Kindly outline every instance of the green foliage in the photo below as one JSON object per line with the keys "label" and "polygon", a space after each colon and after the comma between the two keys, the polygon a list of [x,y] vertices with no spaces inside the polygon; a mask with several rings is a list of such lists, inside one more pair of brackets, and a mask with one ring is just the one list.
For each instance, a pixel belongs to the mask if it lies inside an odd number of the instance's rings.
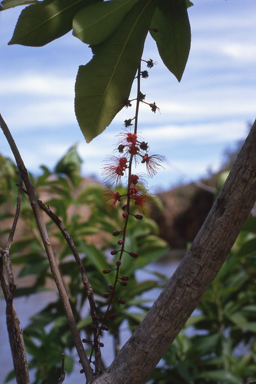
{"label": "green foliage", "polygon": [[156,0],[140,0],[127,15],[121,24],[111,36],[101,44],[92,47],[94,55],[92,59],[87,65],[79,67],[76,83],[75,109],[77,118],[85,138],[88,142],[101,133],[111,122],[116,114],[123,108],[125,99],[128,98],[135,75],[142,55],[145,39],[150,25],[150,21],[155,9]]}
{"label": "green foliage", "polygon": [[188,321],[183,332],[182,331],[164,356],[165,368],[157,368],[152,376],[153,384],[162,384],[177,383],[181,384],[228,383],[238,384],[247,383],[256,379],[256,324],[255,320],[256,310],[256,292],[255,285],[256,267],[255,263],[256,253],[256,217],[250,217],[247,221],[234,246],[228,258],[210,287],[203,297],[196,312]]}
{"label": "green foliage", "polygon": [[54,171],[57,173],[62,173],[69,177],[69,178],[75,187],[78,187],[81,181],[81,167],[82,161],[77,152],[77,144],[73,146],[72,146],[62,159],[58,162],[56,166]]}
{"label": "green foliage", "polygon": [[149,31],[155,40],[161,57],[165,65],[176,77],[180,82],[189,54],[191,37],[187,9],[193,4],[188,0],[115,0],[108,1],[95,0],[44,0],[31,5],[23,10],[19,18],[12,38],[9,44],[19,44],[31,46],[42,46],[62,36],[73,28],[73,35],[92,47],[93,59],[85,65],[80,66],[77,75],[75,89],[75,110],[77,119],[85,139],[89,142],[95,137],[104,131],[125,104],[125,100],[129,98],[131,87],[142,56],[145,39]]}
{"label": "green foliage", "polygon": [[[20,6],[30,4],[36,3],[39,0],[3,0],[1,3],[0,7],[0,11],[3,10],[4,10],[18,6]],[[1,8],[2,6],[2,10]]]}
{"label": "green foliage", "polygon": [[77,13],[73,20],[73,34],[80,39],[85,43],[93,45],[99,44],[106,40],[120,25],[126,15],[131,9],[139,0],[115,0],[115,1],[92,4],[92,5],[82,9],[81,11]]}
{"label": "green foliage", "polygon": [[22,11],[17,23],[13,36],[9,44],[21,44],[21,45],[37,47],[42,46],[64,35],[72,29],[72,21],[74,16],[80,9],[96,0],[43,0],[26,8]]}
{"label": "green foliage", "polygon": [[[64,223],[76,246],[92,286],[97,303],[97,316],[103,318],[109,300],[104,298],[104,293],[109,291],[108,285],[113,283],[114,273],[102,274],[103,269],[111,269],[116,267],[116,257],[110,255],[110,251],[116,247],[117,238],[112,236],[112,232],[122,226],[124,218],[117,207],[109,215],[102,197],[103,187],[95,183],[87,184],[80,176],[81,160],[76,150],[74,145],[57,164],[53,173],[42,165],[43,174],[33,180],[35,189],[39,197],[46,196],[44,203],[52,209]],[[139,283],[136,278],[135,271],[146,268],[148,264],[158,259],[166,250],[166,243],[157,236],[158,230],[156,223],[149,219],[137,220],[132,216],[127,229],[127,251],[135,251],[140,255],[136,260],[126,253],[122,260],[121,275],[129,275],[128,287],[117,285],[115,296],[125,300],[125,304],[121,305],[118,300],[113,300],[109,315],[116,314],[116,318],[107,322],[111,337],[119,338],[120,326],[126,318],[131,332],[135,329],[147,313],[149,304],[147,299],[140,298],[142,294],[165,284],[165,278],[153,273],[153,278]],[[24,330],[26,348],[31,357],[29,368],[37,370],[33,384],[56,383],[60,375],[61,361],[61,353],[65,350],[65,370],[69,373],[73,368],[72,352],[74,345],[60,299],[48,304],[30,319],[30,323]],[[17,287],[15,297],[25,296],[52,289],[52,277],[46,257],[27,196],[23,196],[20,227],[11,249],[11,260],[14,268],[19,268],[19,277],[29,277],[27,286]],[[92,339],[91,318],[88,310],[85,316],[83,314],[87,305],[87,297],[79,270],[70,249],[55,224],[48,220],[43,213],[47,223],[47,228],[67,291],[76,322],[82,338],[86,334],[87,339]],[[2,157],[0,161],[7,166],[2,168],[6,179],[10,181],[15,173],[14,165]],[[9,201],[14,201],[18,192],[14,182],[3,200],[2,208]],[[11,372],[5,380],[10,380],[13,376]],[[123,187],[119,187],[120,194]]]}
{"label": "green foliage", "polygon": [[187,13],[187,7],[184,1],[179,2],[176,0],[160,0],[156,8],[151,24],[151,36],[155,39],[159,53],[165,65],[176,77],[180,81],[186,65],[190,49],[190,43],[191,37],[190,26]]}

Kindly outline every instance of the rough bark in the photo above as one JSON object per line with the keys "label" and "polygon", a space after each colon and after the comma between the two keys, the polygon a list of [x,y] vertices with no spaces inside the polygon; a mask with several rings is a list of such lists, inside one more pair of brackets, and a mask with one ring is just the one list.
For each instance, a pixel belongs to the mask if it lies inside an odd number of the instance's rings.
{"label": "rough bark", "polygon": [[167,349],[176,337],[198,304],[201,298],[217,274],[225,260],[256,200],[256,121],[255,121],[225,184],[222,189],[202,227],[187,253],[169,282],[156,301],[143,321],[121,350],[117,357],[106,371],[98,378],[94,380],[94,384],[144,384],[147,379]]}

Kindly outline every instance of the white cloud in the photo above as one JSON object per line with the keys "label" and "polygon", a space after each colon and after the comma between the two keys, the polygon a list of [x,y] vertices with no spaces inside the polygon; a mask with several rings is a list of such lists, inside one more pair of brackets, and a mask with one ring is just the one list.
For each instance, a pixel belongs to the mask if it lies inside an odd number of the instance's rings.
{"label": "white cloud", "polygon": [[200,144],[207,143],[216,143],[228,141],[236,141],[242,139],[246,136],[247,130],[246,125],[237,121],[225,121],[227,122],[215,123],[203,123],[195,125],[185,125],[179,126],[175,125],[159,126],[155,128],[143,130],[143,135],[147,140],[156,142],[161,142],[165,141],[174,142],[186,140],[191,142],[195,141]]}
{"label": "white cloud", "polygon": [[42,74],[38,70],[38,72],[31,73],[25,72],[18,75],[20,76],[3,77],[1,80],[0,95],[7,96],[10,94],[13,95],[22,94],[36,96],[40,96],[59,97],[63,98],[66,97],[70,98],[70,96],[74,94],[74,79],[65,77],[66,76],[52,75],[53,76]]}

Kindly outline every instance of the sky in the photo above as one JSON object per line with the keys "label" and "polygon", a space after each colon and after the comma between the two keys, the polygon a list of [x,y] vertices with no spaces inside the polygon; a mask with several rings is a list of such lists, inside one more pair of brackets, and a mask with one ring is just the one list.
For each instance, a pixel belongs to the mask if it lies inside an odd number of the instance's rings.
{"label": "sky", "polygon": [[[256,92],[256,47],[255,0],[194,0],[194,6],[188,9],[192,34],[191,49],[184,75],[180,84],[162,63],[153,40],[149,35],[145,45],[143,59],[151,59],[157,63],[149,72],[149,78],[142,80],[142,90],[149,102],[155,102],[161,110],[154,114],[144,105],[140,108],[139,125],[138,130],[141,137],[150,145],[150,154],[158,154],[166,156],[163,166],[153,179],[148,180],[148,188],[154,191],[166,190],[179,184],[198,180],[218,170],[223,160],[223,154],[226,148],[235,148],[237,141],[245,138],[248,130],[248,123],[252,123],[256,116],[255,110]],[[70,33],[44,47],[34,48],[15,45],[8,46],[19,14],[22,8],[18,7],[0,13],[0,112],[10,129],[28,169],[35,174],[40,174],[40,165],[44,164],[51,169],[72,145],[79,142],[78,151],[83,161],[82,170],[84,176],[94,176],[102,181],[102,169],[105,157],[112,154],[117,140],[116,135],[124,128],[123,121],[133,115],[130,110],[123,109],[104,132],[90,143],[86,143],[76,120],[74,109],[74,85],[78,67],[87,63],[92,57],[90,48]],[[12,158],[11,152],[2,133],[0,133],[0,154]]]}

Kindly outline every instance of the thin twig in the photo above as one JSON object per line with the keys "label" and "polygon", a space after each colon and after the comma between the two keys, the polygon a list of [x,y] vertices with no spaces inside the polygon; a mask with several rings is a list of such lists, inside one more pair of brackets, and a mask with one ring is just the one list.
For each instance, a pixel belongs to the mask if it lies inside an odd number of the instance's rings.
{"label": "thin twig", "polygon": [[62,364],[61,375],[59,379],[58,380],[58,384],[62,384],[64,382],[65,378],[64,361],[65,363],[65,355],[66,354],[62,353]]}
{"label": "thin twig", "polygon": [[86,289],[87,294],[91,310],[91,315],[95,326],[94,329],[94,337],[95,359],[95,367],[96,373],[102,372],[101,362],[100,339],[97,329],[98,321],[96,320],[97,316],[96,306],[92,287],[87,276],[85,269],[78,252],[72,239],[64,225],[62,221],[52,212],[50,208],[45,205],[41,200],[37,200],[40,207],[54,222],[58,227],[63,235],[72,252],[77,264],[82,277],[82,281]]}
{"label": "thin twig", "polygon": [[[1,256],[0,265],[0,276],[1,284],[6,302],[6,320],[9,339],[13,360],[14,367],[16,378],[18,384],[28,384],[30,383],[27,360],[23,336],[20,327],[20,322],[14,307],[13,300],[16,287],[14,280],[12,268],[9,253],[14,236],[19,216],[21,204],[22,186],[22,181],[20,180],[18,193],[16,210],[12,226],[5,249],[0,249]],[[4,257],[8,279],[8,283],[4,274],[3,265],[3,258]]]}
{"label": "thin twig", "polygon": [[14,219],[10,233],[8,237],[7,245],[6,245],[5,249],[2,253],[5,259],[6,269],[8,277],[9,284],[14,284],[14,281],[12,269],[9,253],[14,236],[19,216],[20,212],[21,202],[22,186],[22,182],[20,179],[20,183],[17,185],[19,186],[17,200],[17,204]]}
{"label": "thin twig", "polygon": [[93,376],[93,372],[85,352],[75,321],[69,300],[56,262],[50,241],[42,216],[41,212],[32,183],[31,182],[26,168],[11,134],[0,113],[0,125],[6,137],[14,156],[22,179],[26,187],[39,231],[43,241],[45,249],[49,262],[51,270],[53,276],[61,298],[66,316],[82,366],[88,382]]}
{"label": "thin twig", "polygon": [[137,134],[138,122],[138,117],[140,101],[140,78],[141,66],[141,62],[140,60],[138,68],[137,83],[137,92],[136,105],[135,120],[134,133]]}
{"label": "thin twig", "polygon": [[[102,372],[101,360],[100,341],[99,333],[97,332],[98,326],[98,321],[96,320],[97,316],[96,306],[92,287],[87,276],[84,266],[81,260],[80,256],[72,239],[60,218],[52,212],[52,210],[48,207],[40,200],[37,201],[40,207],[53,221],[57,226],[63,235],[72,252],[77,264],[82,277],[82,281],[86,289],[91,311],[91,315],[94,325],[95,325],[94,330],[94,337],[95,359],[95,370],[97,374]],[[27,194],[27,192],[23,187],[23,191]]]}

